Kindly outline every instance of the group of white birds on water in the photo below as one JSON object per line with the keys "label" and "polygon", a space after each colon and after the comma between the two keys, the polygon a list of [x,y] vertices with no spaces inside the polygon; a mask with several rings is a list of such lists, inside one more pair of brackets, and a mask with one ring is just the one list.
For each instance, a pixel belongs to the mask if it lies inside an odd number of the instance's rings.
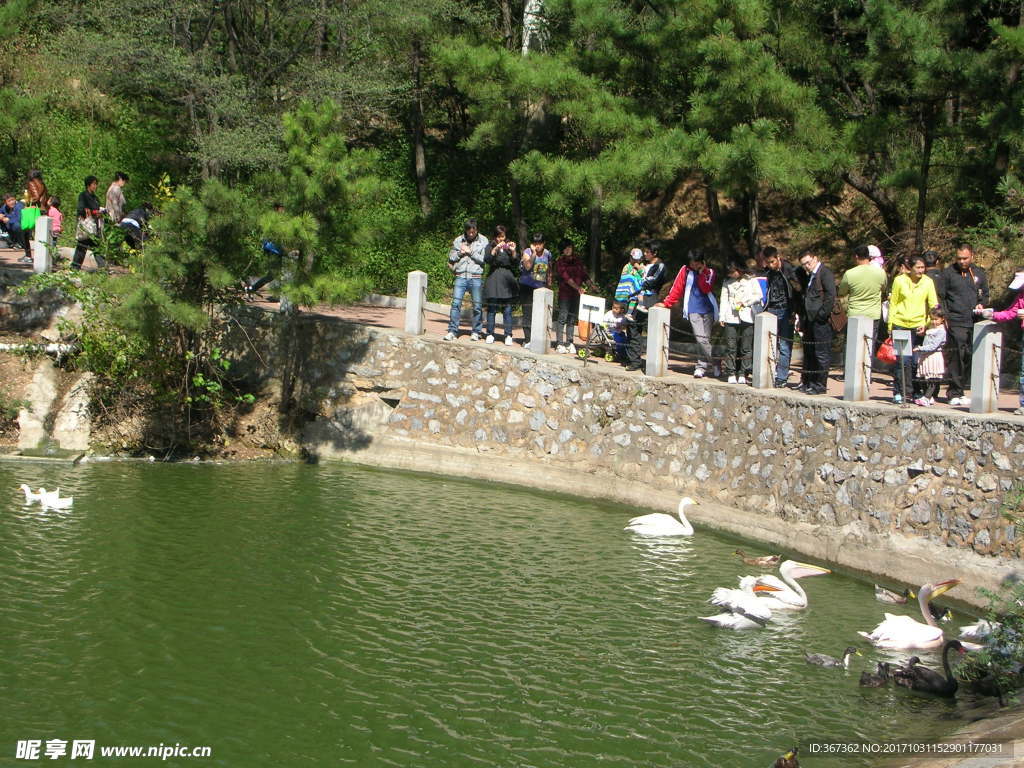
{"label": "group of white birds on water", "polygon": [[59,488],[54,491],[49,491],[41,487],[37,490],[33,491],[28,485],[23,483],[18,487],[23,491],[26,505],[38,502],[45,509],[51,509],[62,510],[71,508],[73,504],[73,497],[61,497]]}
{"label": "group of white birds on water", "polygon": [[[778,566],[779,576],[768,574],[739,577],[739,588],[718,587],[708,601],[723,611],[714,615],[698,617],[703,621],[718,627],[736,630],[764,628],[771,620],[774,612],[804,610],[808,605],[808,596],[798,581],[807,577],[831,573],[826,568],[790,560],[779,563],[781,557],[771,556],[749,558],[736,551],[748,565]],[[863,637],[877,648],[903,650],[936,649],[952,643],[966,651],[978,650],[993,628],[985,619],[961,628],[960,641],[946,641],[943,630],[930,607],[930,601],[961,583],[958,578],[921,586],[917,596],[923,623],[910,616],[885,613],[883,621],[870,632],[858,632]],[[631,519],[624,530],[638,535],[656,537],[693,535],[694,530],[685,513],[686,508],[696,503],[689,496],[680,500],[676,514],[653,513]],[[876,586],[876,600],[893,604],[905,603],[914,594],[906,590],[901,594]],[[845,667],[855,649],[849,648],[842,661],[827,657]]]}

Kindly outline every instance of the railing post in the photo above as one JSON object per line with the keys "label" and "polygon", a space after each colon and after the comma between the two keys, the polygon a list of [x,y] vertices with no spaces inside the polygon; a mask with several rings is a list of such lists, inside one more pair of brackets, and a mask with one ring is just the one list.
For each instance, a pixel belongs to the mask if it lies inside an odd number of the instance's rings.
{"label": "railing post", "polygon": [[998,324],[992,321],[982,321],[975,324],[972,343],[973,352],[971,372],[971,382],[970,413],[989,413],[998,410],[999,378],[1002,344],[1002,334],[997,330]]}
{"label": "railing post", "polygon": [[664,307],[653,307],[648,310],[647,331],[647,341],[645,367],[646,376],[658,377],[666,375],[668,371],[669,339],[670,330],[671,310]]}
{"label": "railing post", "polygon": [[412,271],[408,273],[407,280],[405,323],[405,332],[414,335],[420,335],[424,334],[425,318],[425,307],[428,284],[428,274],[422,271]]}
{"label": "railing post", "polygon": [[866,316],[852,315],[848,319],[846,345],[844,363],[844,378],[843,399],[847,401],[861,401],[868,400],[870,396],[871,364],[872,364],[871,351],[874,333],[875,321]]}
{"label": "railing post", "polygon": [[531,351],[537,354],[547,354],[550,350],[550,343],[553,299],[553,290],[546,288],[538,288],[533,291],[533,300],[531,320],[531,336],[526,346]]}
{"label": "railing post", "polygon": [[52,271],[51,235],[52,229],[52,220],[47,216],[39,216],[36,221],[34,231],[34,241],[32,245],[33,261],[33,271],[38,274]]}
{"label": "railing post", "polygon": [[754,326],[752,384],[754,389],[768,389],[774,386],[776,364],[778,359],[777,347],[778,329],[778,317],[771,312],[763,311],[754,316]]}

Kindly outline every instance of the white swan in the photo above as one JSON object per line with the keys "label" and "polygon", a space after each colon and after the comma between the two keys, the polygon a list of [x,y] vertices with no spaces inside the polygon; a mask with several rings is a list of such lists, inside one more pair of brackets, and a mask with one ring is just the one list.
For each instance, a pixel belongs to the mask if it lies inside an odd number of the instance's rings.
{"label": "white swan", "polygon": [[993,632],[995,627],[997,626],[985,619],[979,619],[976,623],[968,625],[961,626],[959,632],[959,638],[962,640],[985,642]]}
{"label": "white swan", "polygon": [[686,536],[693,535],[694,531],[685,514],[685,508],[695,503],[691,497],[683,497],[680,501],[676,513],[678,517],[665,513],[653,513],[632,518],[623,530],[640,535],[651,536]]}
{"label": "white swan", "polygon": [[764,574],[760,576],[747,576],[739,578],[740,590],[752,595],[757,586],[770,586],[774,588],[769,594],[759,598],[767,603],[772,610],[801,610],[807,607],[808,601],[807,595],[797,580],[810,576],[830,574],[830,570],[814,565],[788,560],[782,563],[779,568],[780,578],[770,574]]}
{"label": "white swan", "polygon": [[928,606],[930,600],[943,594],[960,583],[960,579],[951,579],[933,584],[924,584],[918,592],[918,602],[921,613],[926,623],[922,623],[909,616],[884,613],[885,618],[871,633],[857,632],[877,647],[892,649],[927,649],[940,647],[943,643],[943,630],[938,625]]}
{"label": "white swan", "polygon": [[45,488],[41,488],[37,491],[33,491],[27,484],[22,483],[19,487],[24,493],[25,497],[25,503],[29,504],[36,501],[40,501],[46,492]]}
{"label": "white swan", "polygon": [[762,593],[772,593],[777,589],[770,585],[755,585],[752,592],[746,592],[740,589],[716,588],[708,602],[712,604],[726,609],[727,611],[713,616],[697,617],[702,621],[723,628],[738,630],[763,628],[772,617],[772,612],[767,600],[758,596]]}

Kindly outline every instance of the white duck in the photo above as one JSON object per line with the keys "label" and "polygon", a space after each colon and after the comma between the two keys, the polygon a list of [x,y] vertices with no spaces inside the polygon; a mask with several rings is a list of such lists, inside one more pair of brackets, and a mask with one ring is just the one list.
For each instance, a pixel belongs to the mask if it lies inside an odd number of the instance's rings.
{"label": "white duck", "polygon": [[926,623],[922,623],[909,616],[884,613],[885,618],[871,633],[857,632],[877,647],[893,649],[926,649],[942,647],[944,638],[943,631],[929,609],[928,603],[935,597],[940,596],[960,583],[960,579],[951,579],[932,584],[924,584],[918,592],[918,602],[921,613]]}
{"label": "white duck", "polygon": [[50,509],[69,509],[73,504],[73,497],[67,497],[61,498],[58,491],[51,495],[45,496],[41,499],[42,507]]}
{"label": "white duck", "polygon": [[37,491],[33,491],[27,484],[22,483],[19,487],[24,493],[25,497],[25,503],[30,504],[36,501],[41,501],[42,497],[46,494],[45,488],[41,488]]}
{"label": "white duck", "polygon": [[796,580],[810,576],[830,574],[830,570],[814,565],[788,560],[780,564],[779,571],[781,578],[768,574],[740,577],[740,590],[753,595],[757,585],[774,587],[768,595],[758,598],[765,601],[772,610],[802,610],[808,606],[808,596]]}
{"label": "white duck", "polygon": [[713,616],[697,617],[702,621],[723,628],[737,630],[763,628],[772,617],[772,611],[766,599],[758,596],[763,593],[772,593],[777,590],[773,585],[754,585],[752,593],[738,589],[716,588],[708,602],[714,605],[724,607],[727,611]]}
{"label": "white duck", "polygon": [[678,517],[665,513],[653,513],[632,518],[623,530],[640,535],[649,536],[686,536],[693,535],[694,529],[686,517],[685,508],[695,503],[691,497],[683,497],[680,501],[676,513]]}

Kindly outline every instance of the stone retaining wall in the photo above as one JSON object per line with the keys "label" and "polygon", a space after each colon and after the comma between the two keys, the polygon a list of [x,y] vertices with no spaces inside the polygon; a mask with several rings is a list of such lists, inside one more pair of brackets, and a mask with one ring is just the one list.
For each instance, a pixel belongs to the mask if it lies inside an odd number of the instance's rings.
{"label": "stone retaining wall", "polygon": [[593,479],[606,488],[633,486],[650,489],[652,500],[685,493],[747,513],[749,537],[779,541],[779,522],[806,532],[855,531],[866,551],[891,539],[909,537],[939,553],[972,554],[1003,574],[1016,571],[1024,547],[1013,522],[1002,515],[1024,460],[1024,417],[987,417],[841,402],[776,390],[760,391],[682,376],[650,379],[607,365],[583,365],[581,360],[468,342],[448,343],[332,320],[299,316],[291,333],[275,336],[274,318],[251,316],[249,335],[258,339],[264,366],[248,355],[248,370],[287,380],[281,386],[313,420],[305,432],[306,445],[319,455],[357,457],[382,441],[457,451],[466,456],[506,457],[528,463],[536,476],[569,470],[583,488]]}

